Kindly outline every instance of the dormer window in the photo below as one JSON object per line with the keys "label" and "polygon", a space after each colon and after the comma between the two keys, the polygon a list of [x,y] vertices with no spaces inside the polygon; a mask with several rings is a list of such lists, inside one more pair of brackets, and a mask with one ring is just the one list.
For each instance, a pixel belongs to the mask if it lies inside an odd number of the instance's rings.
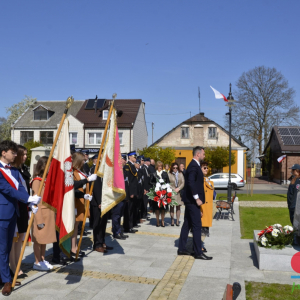
{"label": "dormer window", "polygon": [[108,116],[108,110],[103,110],[103,120],[107,120]]}
{"label": "dormer window", "polygon": [[52,111],[50,111],[45,108],[46,107],[40,106],[34,109],[34,120],[47,120],[55,113]]}

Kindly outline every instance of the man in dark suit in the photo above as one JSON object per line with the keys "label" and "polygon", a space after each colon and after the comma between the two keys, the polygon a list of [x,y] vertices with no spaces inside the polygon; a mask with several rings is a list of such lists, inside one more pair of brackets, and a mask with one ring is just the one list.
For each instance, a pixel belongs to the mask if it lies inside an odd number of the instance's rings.
{"label": "man in dark suit", "polygon": [[198,146],[193,149],[193,158],[185,172],[185,186],[182,200],[185,205],[185,209],[184,222],[181,231],[179,242],[178,255],[192,255],[187,251],[186,247],[188,235],[191,228],[193,232],[193,246],[195,254],[194,257],[197,259],[211,260],[212,258],[205,255],[202,250],[201,231],[202,226],[201,219],[200,206],[205,203],[204,178],[200,165],[200,161],[205,158],[205,153],[204,148]]}
{"label": "man in dark suit", "polygon": [[85,162],[83,166],[83,170],[86,175],[89,175],[94,173],[90,172],[90,168],[88,164],[89,162],[89,151],[87,150],[83,150],[82,152],[84,155]]}
{"label": "man in dark suit", "polygon": [[151,187],[150,182],[150,173],[148,169],[150,164],[150,158],[144,158],[144,165],[142,166],[143,174],[143,179],[144,187],[143,185],[144,190],[143,201],[143,213],[142,218],[146,219],[147,217],[147,208],[149,200],[148,196],[145,194],[149,193]]}
{"label": "man in dark suit", "polygon": [[[21,184],[20,173],[18,169],[10,166],[10,164],[14,162],[18,150],[17,146],[14,142],[6,140],[0,143],[0,222],[0,272],[1,276],[0,280],[0,284],[5,284],[2,290],[2,294],[6,296],[10,295],[12,290],[12,280],[9,265],[9,255],[11,250],[17,219],[20,215],[19,212],[18,201],[28,204],[34,213],[36,213],[38,209],[33,207],[40,202],[41,197],[37,196],[29,196],[24,186]],[[21,285],[18,281],[15,285]]]}

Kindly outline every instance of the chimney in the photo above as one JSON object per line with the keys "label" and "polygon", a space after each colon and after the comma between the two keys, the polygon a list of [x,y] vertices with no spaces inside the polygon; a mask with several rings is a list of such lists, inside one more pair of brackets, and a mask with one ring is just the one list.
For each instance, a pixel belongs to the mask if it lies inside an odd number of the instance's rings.
{"label": "chimney", "polygon": [[204,116],[204,112],[200,112],[200,116]]}

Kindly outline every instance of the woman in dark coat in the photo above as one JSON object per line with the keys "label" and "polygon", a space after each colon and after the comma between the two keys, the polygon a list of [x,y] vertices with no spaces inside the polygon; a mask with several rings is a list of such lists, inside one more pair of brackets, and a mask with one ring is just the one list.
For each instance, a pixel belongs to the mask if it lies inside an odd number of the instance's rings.
{"label": "woman in dark coat", "polygon": [[[165,183],[169,183],[169,177],[167,172],[163,170],[163,163],[160,161],[159,160],[156,164],[156,172],[151,174],[151,177],[150,182],[154,187],[159,179],[163,179]],[[159,207],[156,201],[152,201],[153,208],[153,212],[154,210],[156,215],[157,225],[155,226],[159,227],[160,225],[159,215],[161,214],[161,226],[164,227],[165,227],[164,220],[165,215],[165,211],[168,209],[168,205]]]}
{"label": "woman in dark coat", "polygon": [[292,166],[292,177],[291,182],[288,188],[287,197],[287,202],[290,215],[290,220],[292,225],[293,225],[295,209],[296,205],[297,193],[300,189],[300,165],[296,164]]}

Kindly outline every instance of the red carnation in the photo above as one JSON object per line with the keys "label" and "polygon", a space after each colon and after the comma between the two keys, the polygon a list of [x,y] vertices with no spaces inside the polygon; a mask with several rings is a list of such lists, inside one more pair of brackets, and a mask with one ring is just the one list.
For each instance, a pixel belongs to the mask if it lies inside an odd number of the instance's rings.
{"label": "red carnation", "polygon": [[162,194],[165,195],[166,194],[166,190],[162,190]]}
{"label": "red carnation", "polygon": [[156,198],[155,196],[153,200],[157,202],[159,199],[160,198],[156,196]]}
{"label": "red carnation", "polygon": [[172,202],[172,199],[171,198],[167,198],[167,202],[168,204]]}
{"label": "red carnation", "polygon": [[158,197],[161,197],[162,193],[161,191],[157,191],[156,194]]}
{"label": "red carnation", "polygon": [[172,197],[172,193],[167,193],[167,197],[171,198]]}

